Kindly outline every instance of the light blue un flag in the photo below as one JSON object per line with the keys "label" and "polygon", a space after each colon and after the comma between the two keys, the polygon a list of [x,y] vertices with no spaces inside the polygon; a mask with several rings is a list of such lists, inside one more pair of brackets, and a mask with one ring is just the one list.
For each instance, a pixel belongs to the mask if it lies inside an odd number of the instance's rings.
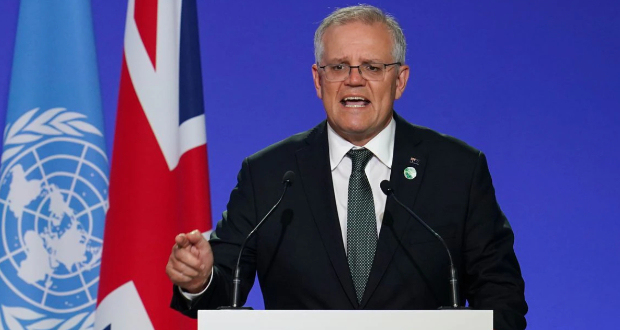
{"label": "light blue un flag", "polygon": [[3,137],[0,175],[0,330],[51,329],[57,330],[80,329],[91,329],[93,325],[100,265],[105,212],[108,208],[108,163],[104,146],[102,117],[95,47],[92,26],[90,2],[86,0],[21,0],[6,121]]}

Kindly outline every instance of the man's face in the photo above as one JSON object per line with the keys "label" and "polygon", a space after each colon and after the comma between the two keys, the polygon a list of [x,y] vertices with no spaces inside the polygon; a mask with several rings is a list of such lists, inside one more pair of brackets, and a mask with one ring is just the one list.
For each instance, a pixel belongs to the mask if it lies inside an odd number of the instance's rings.
{"label": "man's face", "polygon": [[[322,100],[330,126],[341,136],[353,144],[360,146],[364,145],[390,123],[394,100],[400,98],[405,88],[409,74],[409,68],[405,65],[388,67],[384,79],[380,81],[368,81],[361,77],[358,70],[353,67],[349,76],[343,81],[335,82],[325,80],[324,71],[315,64],[312,68],[315,87],[317,92],[317,96]],[[344,63],[353,66],[369,63],[382,63],[387,64],[395,62],[392,55],[393,43],[389,30],[383,23],[377,23],[370,25],[359,22],[352,22],[347,24],[332,26],[327,29],[323,36],[323,42],[324,50],[320,65]],[[361,97],[364,101],[354,101],[353,97]]]}

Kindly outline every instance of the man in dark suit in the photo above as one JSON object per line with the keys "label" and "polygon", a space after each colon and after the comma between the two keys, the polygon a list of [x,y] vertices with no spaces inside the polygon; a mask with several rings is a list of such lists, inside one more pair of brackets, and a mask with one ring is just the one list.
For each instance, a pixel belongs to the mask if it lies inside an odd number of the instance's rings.
{"label": "man in dark suit", "polygon": [[441,244],[403,209],[382,193],[378,184],[383,180],[391,180],[396,195],[443,237],[451,251],[460,276],[462,304],[467,300],[473,309],[493,309],[495,329],[524,329],[527,307],[524,297],[524,285],[513,249],[513,233],[497,203],[485,157],[481,152],[455,139],[408,123],[393,112],[393,102],[404,93],[410,70],[404,63],[405,39],[396,21],[376,8],[362,5],[337,10],[324,20],[315,35],[315,54],[317,62],[312,68],[316,90],[326,110],[327,120],[312,129],[275,144],[245,159],[226,211],[208,243],[197,231],[177,236],[166,270],[174,285],[172,307],[190,316],[196,317],[196,311],[230,304],[232,273],[241,242],[278,199],[282,189],[281,178],[286,171],[293,170],[298,176],[279,207],[249,242],[242,259],[242,300],[247,296],[257,271],[266,309],[435,309],[450,303],[448,257]]}

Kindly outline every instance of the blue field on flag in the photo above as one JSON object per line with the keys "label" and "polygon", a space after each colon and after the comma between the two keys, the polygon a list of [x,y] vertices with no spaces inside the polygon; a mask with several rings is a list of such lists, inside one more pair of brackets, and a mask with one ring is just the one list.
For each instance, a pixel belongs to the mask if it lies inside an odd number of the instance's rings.
{"label": "blue field on flag", "polygon": [[108,206],[109,166],[105,148],[96,57],[92,26],[90,2],[53,0],[43,1],[21,1],[11,77],[8,108],[4,132],[0,173],[0,329],[93,329],[98,286],[105,216]]}

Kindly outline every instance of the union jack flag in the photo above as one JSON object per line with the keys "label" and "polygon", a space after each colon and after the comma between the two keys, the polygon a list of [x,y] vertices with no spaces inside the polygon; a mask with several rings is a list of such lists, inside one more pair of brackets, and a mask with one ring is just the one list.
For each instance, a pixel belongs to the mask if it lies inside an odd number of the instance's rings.
{"label": "union jack flag", "polygon": [[177,233],[198,229],[204,232],[211,229],[211,218],[204,109],[203,101],[196,4],[196,0],[130,0],[128,4],[124,46],[124,52],[110,181],[110,208],[107,214],[95,329],[196,329],[196,322],[167,307],[171,298],[171,284],[165,273],[165,266]]}

